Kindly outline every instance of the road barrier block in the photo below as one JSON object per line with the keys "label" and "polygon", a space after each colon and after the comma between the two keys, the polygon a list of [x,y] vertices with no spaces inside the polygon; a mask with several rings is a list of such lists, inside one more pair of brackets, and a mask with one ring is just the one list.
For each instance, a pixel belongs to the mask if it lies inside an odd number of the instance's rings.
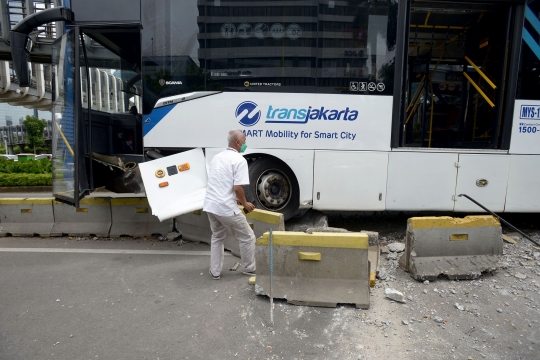
{"label": "road barrier block", "polygon": [[[206,212],[200,210],[179,216],[175,218],[176,223],[176,227],[182,234],[183,239],[202,242],[210,244],[212,234],[208,217]],[[272,231],[284,231],[285,229],[283,214],[257,209],[255,210],[245,215],[255,234],[256,238],[260,237],[263,233],[272,229]],[[240,256],[239,243],[228,230],[224,245],[225,249],[230,250],[236,256]]]}
{"label": "road barrier block", "polygon": [[498,262],[503,252],[502,233],[500,223],[494,216],[481,215],[483,216],[468,216],[464,218],[438,217],[416,217],[408,219],[405,251],[399,261],[400,265],[404,270],[409,271],[412,277],[420,281],[427,280],[435,280],[440,274],[452,279],[473,279],[479,277],[482,273],[497,270]]}
{"label": "road barrier block", "polygon": [[0,236],[32,236],[36,234],[43,237],[50,236],[54,224],[54,220],[52,198],[6,198],[0,200],[0,228],[1,226]]}
{"label": "road barrier block", "polygon": [[165,235],[173,230],[173,220],[171,219],[160,222],[158,218],[153,215],[150,207],[146,198],[111,198],[111,214],[112,222],[109,234],[110,237],[129,236],[140,236]]}
{"label": "road barrier block", "polygon": [[79,208],[57,201],[53,201],[54,216],[55,222],[51,232],[51,236],[60,236],[64,235],[75,236],[89,236],[108,237],[111,226],[112,220],[110,199],[106,198],[82,198],[80,202]]}
{"label": "road barrier block", "polygon": [[[310,233],[275,231],[273,235],[273,284],[272,293],[273,297],[286,299],[288,303],[300,305],[334,307],[339,303],[353,304],[358,308],[369,308],[370,300],[370,273],[368,261],[368,235],[364,233]],[[255,290],[257,295],[270,295],[270,237],[268,232],[257,240],[256,253],[257,272]]]}

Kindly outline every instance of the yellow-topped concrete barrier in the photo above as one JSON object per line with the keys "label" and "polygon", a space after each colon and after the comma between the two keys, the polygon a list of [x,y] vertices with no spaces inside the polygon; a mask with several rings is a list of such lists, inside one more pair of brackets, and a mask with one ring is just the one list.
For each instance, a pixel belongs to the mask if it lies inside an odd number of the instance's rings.
{"label": "yellow-topped concrete barrier", "polygon": [[[340,303],[354,304],[357,308],[369,308],[370,294],[370,273],[368,261],[369,237],[364,233],[317,233],[309,234],[298,232],[275,231],[272,235],[273,267],[273,297],[286,299],[289,303],[301,305],[334,307]],[[256,288],[257,295],[270,295],[270,235],[267,231],[256,241],[256,261],[257,265]]]}
{"label": "yellow-topped concrete barrier", "polygon": [[53,201],[53,206],[55,223],[51,232],[51,236],[60,236],[64,235],[75,236],[89,236],[108,237],[112,222],[111,209],[111,202],[110,198],[87,197],[80,200],[78,209],[72,206],[58,201]]}
{"label": "yellow-topped concrete barrier", "polygon": [[152,211],[146,197],[136,197],[132,198],[111,198],[111,216],[112,222],[109,235],[112,237],[124,236],[136,236],[165,235],[173,230],[173,220],[171,219],[160,222],[156,216],[152,215]]}
{"label": "yellow-topped concrete barrier", "polygon": [[54,223],[53,205],[52,207],[53,198],[6,198],[0,200],[0,236],[29,236],[38,235],[44,237],[50,236]]}
{"label": "yellow-topped concrete barrier", "polygon": [[418,280],[435,280],[440,275],[453,279],[471,279],[479,277],[482,273],[496,270],[499,259],[502,254],[502,235],[500,223],[494,216],[488,215],[468,216],[464,218],[440,217],[416,217],[408,219],[405,252],[400,259],[400,266],[410,273],[412,277]]}

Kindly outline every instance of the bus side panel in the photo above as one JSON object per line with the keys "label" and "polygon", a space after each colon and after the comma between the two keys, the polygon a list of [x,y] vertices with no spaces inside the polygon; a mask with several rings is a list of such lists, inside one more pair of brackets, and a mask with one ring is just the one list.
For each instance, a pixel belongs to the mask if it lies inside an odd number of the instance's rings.
{"label": "bus side panel", "polygon": [[[307,94],[232,92],[212,95],[157,108],[144,119],[144,146],[162,148],[191,148],[198,147],[209,148],[220,147],[228,131],[232,129],[242,129],[246,136],[248,145],[253,148],[299,149],[389,151],[392,113],[392,97],[368,95],[357,96],[338,94]],[[164,101],[176,101],[171,97]]]}
{"label": "bus side panel", "polygon": [[512,128],[511,140],[509,154],[540,154],[540,101],[536,100],[515,100],[514,113]]}
{"label": "bus side panel", "polygon": [[415,211],[430,211],[434,210],[441,211],[453,211],[454,207],[453,197],[455,194],[457,171],[455,164],[458,160],[458,153],[438,153],[404,152],[395,151],[389,154],[386,210]]}
{"label": "bus side panel", "polygon": [[[460,154],[456,191],[456,195],[465,194],[473,198],[491,211],[500,212],[504,211],[508,180],[508,175],[510,164],[510,157],[507,155],[483,154]],[[466,198],[462,197],[456,197],[455,207],[454,211],[465,212],[484,212],[481,208]],[[488,183],[483,183],[484,179]]]}
{"label": "bus side panel", "polygon": [[386,184],[387,176],[388,152],[327,151],[315,151],[313,199],[313,208],[318,210],[385,211]]}
{"label": "bus side panel", "polygon": [[[273,156],[279,159],[288,165],[294,173],[298,181],[300,192],[300,208],[312,207],[313,171],[314,150],[295,150],[283,149],[279,150],[273,149],[255,149],[248,147],[244,155],[255,154],[265,154]],[[215,155],[226,148],[205,148],[207,167]]]}
{"label": "bus side panel", "polygon": [[540,177],[540,156],[530,155],[510,155],[510,167],[506,201],[505,212],[540,212],[540,183],[538,180]]}

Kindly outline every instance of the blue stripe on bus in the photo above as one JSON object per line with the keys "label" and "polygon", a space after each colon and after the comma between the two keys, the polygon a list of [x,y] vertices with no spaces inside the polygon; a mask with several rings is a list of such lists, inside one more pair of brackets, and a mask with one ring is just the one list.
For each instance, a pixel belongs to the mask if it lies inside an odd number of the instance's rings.
{"label": "blue stripe on bus", "polygon": [[540,60],[540,46],[534,39],[528,31],[524,28],[522,37],[524,41],[530,48],[539,60]]}
{"label": "blue stripe on bus", "polygon": [[155,126],[173,109],[175,105],[173,103],[172,105],[156,108],[148,115],[143,116],[143,137],[147,135],[152,129]]}
{"label": "blue stripe on bus", "polygon": [[526,18],[531,24],[536,31],[536,32],[540,34],[540,20],[536,17],[531,9],[527,6],[526,7],[525,16]]}

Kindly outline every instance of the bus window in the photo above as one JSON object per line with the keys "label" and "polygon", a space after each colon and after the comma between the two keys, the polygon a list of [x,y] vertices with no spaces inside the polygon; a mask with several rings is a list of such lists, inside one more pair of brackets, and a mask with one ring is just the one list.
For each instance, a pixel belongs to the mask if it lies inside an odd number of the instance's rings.
{"label": "bus window", "polygon": [[196,91],[315,93],[361,95],[393,95],[393,86],[398,2],[394,0],[376,1],[333,1],[322,3],[318,0],[304,1],[283,1],[217,2],[213,0],[185,1],[181,2],[146,0],[143,4],[143,51],[142,69],[145,95],[143,113],[149,113],[159,98]]}
{"label": "bus window", "polygon": [[536,100],[540,100],[540,46],[538,40],[540,36],[540,28],[534,26],[535,20],[540,18],[540,0],[533,0],[526,5],[526,9],[522,47],[521,60],[521,64],[519,74],[519,79],[516,99]]}

